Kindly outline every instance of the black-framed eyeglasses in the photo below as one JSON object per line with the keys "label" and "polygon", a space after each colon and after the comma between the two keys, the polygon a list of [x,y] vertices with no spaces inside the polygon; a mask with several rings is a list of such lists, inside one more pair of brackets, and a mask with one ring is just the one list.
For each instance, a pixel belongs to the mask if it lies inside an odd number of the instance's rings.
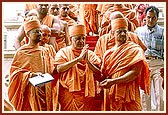
{"label": "black-framed eyeglasses", "polygon": [[40,7],[45,6],[45,7],[49,7],[49,5],[47,4],[39,4]]}
{"label": "black-framed eyeglasses", "polygon": [[56,10],[54,9],[59,10],[59,8],[54,8],[54,7],[50,9],[54,10]]}
{"label": "black-framed eyeglasses", "polygon": [[68,8],[64,7],[61,9],[66,10],[66,9],[69,10],[69,8]]}
{"label": "black-framed eyeglasses", "polygon": [[121,29],[114,31],[118,34],[121,34],[123,32],[126,34],[128,31],[125,29]]}
{"label": "black-framed eyeglasses", "polygon": [[36,34],[41,34],[43,32],[40,30],[32,30],[31,33]]}
{"label": "black-framed eyeglasses", "polygon": [[85,40],[87,38],[84,36],[73,36],[72,38],[76,40]]}

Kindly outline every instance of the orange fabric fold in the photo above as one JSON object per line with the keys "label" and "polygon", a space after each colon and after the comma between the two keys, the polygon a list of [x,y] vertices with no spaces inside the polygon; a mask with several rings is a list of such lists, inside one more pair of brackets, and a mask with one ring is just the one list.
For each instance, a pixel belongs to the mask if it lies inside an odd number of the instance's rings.
{"label": "orange fabric fold", "polygon": [[[66,111],[76,111],[95,110],[95,104],[94,100],[95,94],[95,85],[94,81],[93,72],[88,66],[88,64],[83,61],[79,62],[69,69],[63,72],[59,73],[59,83],[60,81],[59,90],[59,98],[58,98],[61,105],[61,110]],[[56,55],[56,60],[55,65],[63,64],[72,60],[76,58],[76,56],[79,56],[81,51],[79,50],[75,50],[71,47],[73,46],[69,46],[59,50]],[[100,67],[100,63],[101,61],[96,55],[96,54],[89,50],[88,51],[88,58],[91,63]]]}
{"label": "orange fabric fold", "polygon": [[9,99],[17,111],[29,111],[52,110],[52,100],[51,83],[46,83],[43,88],[43,86],[38,87],[34,87],[34,86],[30,84],[29,79],[35,71],[36,72],[47,73],[52,74],[54,67],[52,58],[50,57],[46,49],[42,47],[41,46],[37,48],[33,48],[32,46],[28,46],[27,44],[23,46],[18,50],[13,59],[10,70],[10,80],[8,92]]}
{"label": "orange fabric fold", "polygon": [[46,25],[51,28],[52,28],[53,25],[54,15],[48,14],[42,19],[41,24]]}
{"label": "orange fabric fold", "polygon": [[139,46],[139,45],[133,43],[134,42],[128,42],[124,44],[120,47],[113,51],[113,49],[108,50],[105,54],[104,59],[105,60],[106,60],[102,67],[104,67],[105,68],[101,68],[105,76],[112,76],[117,72],[122,71],[124,69],[134,65],[135,64],[140,61],[144,62],[143,63],[143,68],[141,74],[138,78],[140,87],[143,89],[146,94],[149,94],[150,86],[149,68],[145,57],[144,52]]}
{"label": "orange fabric fold", "polygon": [[139,26],[139,22],[137,18],[136,13],[135,11],[128,8],[123,5],[124,6],[119,6],[121,7],[117,6],[108,8],[109,9],[105,12],[104,13],[103,17],[101,22],[99,35],[101,36],[108,33],[111,27],[112,26],[105,24],[110,21],[110,15],[112,12],[119,11],[125,16],[126,19],[127,17],[128,25],[128,30],[134,32],[137,27]]}
{"label": "orange fabric fold", "polygon": [[127,111],[131,110],[140,111],[142,110],[140,94],[139,87],[147,94],[149,95],[150,87],[150,73],[143,50],[136,44],[132,42],[128,41],[120,46],[116,48],[117,47],[113,47],[112,49],[106,51],[104,55],[103,60],[101,71],[103,75],[107,78],[111,79],[120,77],[126,73],[132,68],[142,67],[142,70],[135,80],[125,83],[116,84],[112,85],[110,89],[107,90],[109,95],[106,95],[105,102],[104,101],[105,106],[106,107],[104,108],[109,110],[109,105],[107,104],[110,104],[110,110],[115,111]]}
{"label": "orange fabric fold", "polygon": [[[79,91],[81,90],[81,86],[79,76],[78,69],[77,65],[74,65],[74,66],[65,72],[60,74],[60,82],[63,87],[68,89],[70,92]],[[72,50],[72,46],[68,46],[68,47],[60,49],[57,53],[56,56],[56,60],[55,64],[57,65],[65,63],[74,59],[75,59],[75,56]],[[88,70],[84,70],[86,71],[86,77],[85,92],[85,96],[89,96],[94,97],[95,95],[95,87],[94,82],[93,71],[91,70],[87,67],[86,68]],[[88,55],[90,57],[88,57],[91,63],[98,65],[100,65],[100,60],[93,52],[89,50]],[[87,66],[87,64],[85,65]]]}
{"label": "orange fabric fold", "polygon": [[[94,51],[99,58],[102,59],[104,54],[106,50],[111,49],[115,44],[115,40],[113,34],[112,35],[110,30],[109,34],[106,34],[100,37],[97,42],[95,48],[95,50]],[[127,41],[131,41],[141,46],[141,47],[144,51],[146,50],[146,46],[145,45],[136,34],[132,32],[128,32],[128,36]]]}
{"label": "orange fabric fold", "polygon": [[37,4],[25,4],[25,11],[32,10],[32,9],[36,9],[37,8]]}

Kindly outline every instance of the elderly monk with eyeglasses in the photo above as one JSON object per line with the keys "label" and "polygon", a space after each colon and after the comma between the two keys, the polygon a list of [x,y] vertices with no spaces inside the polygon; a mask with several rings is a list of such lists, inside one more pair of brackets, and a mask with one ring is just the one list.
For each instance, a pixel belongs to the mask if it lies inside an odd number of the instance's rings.
{"label": "elderly monk with eyeglasses", "polygon": [[61,106],[61,111],[94,111],[95,109],[95,79],[101,79],[96,77],[100,74],[100,66],[101,62],[99,58],[97,57],[95,53],[88,49],[89,47],[86,43],[85,45],[86,38],[86,34],[84,25],[76,24],[78,25],[70,26],[69,31],[70,37],[72,44],[69,46],[61,49],[57,52],[55,60],[55,64],[59,75],[59,85],[58,100]]}
{"label": "elderly monk with eyeglasses", "polygon": [[116,18],[111,20],[112,29],[113,35],[114,33],[115,44],[112,48],[106,51],[103,57],[103,60],[101,68],[102,75],[105,79],[101,82],[100,83],[100,87],[104,88],[105,89],[104,102],[104,110],[109,111],[140,111],[142,110],[140,93],[140,88],[144,90],[145,93],[149,95],[150,83],[149,68],[145,57],[144,52],[140,46],[131,41],[127,41],[128,35],[127,37],[128,31],[128,23],[125,18]]}
{"label": "elderly monk with eyeglasses", "polygon": [[[103,58],[103,54],[104,54],[106,50],[110,49],[115,45],[115,41],[114,34],[111,29],[109,32],[109,33],[104,35],[100,37],[99,38],[96,44],[94,52],[95,52],[97,56],[101,59]],[[128,31],[127,34],[128,32],[127,37],[127,41],[131,41],[141,46],[141,48],[145,51],[147,49],[145,45],[141,40],[136,34],[132,32],[127,30]],[[110,20],[112,20],[118,18],[124,18],[124,16],[121,12],[117,11],[113,12],[110,15]],[[111,28],[113,28],[114,24],[113,26],[111,22],[110,22],[111,24]]]}
{"label": "elderly monk with eyeglasses", "polygon": [[42,34],[40,26],[41,26],[39,20],[35,17],[30,17],[25,19],[24,24],[24,28],[25,32],[29,39],[29,43],[22,46],[18,49],[15,55],[11,64],[10,73],[10,79],[8,93],[9,100],[16,110],[17,111],[51,111],[52,109],[52,91],[51,82],[46,83],[41,85],[37,87],[35,87],[29,82],[29,78],[31,78],[35,76],[40,74],[47,73],[52,74],[54,70],[53,59],[49,54],[46,48],[39,46],[39,42],[41,41]]}

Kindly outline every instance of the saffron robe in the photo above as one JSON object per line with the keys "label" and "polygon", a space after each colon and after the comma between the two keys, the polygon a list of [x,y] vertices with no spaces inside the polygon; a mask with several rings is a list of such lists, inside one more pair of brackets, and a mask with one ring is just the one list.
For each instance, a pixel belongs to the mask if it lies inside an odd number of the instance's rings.
{"label": "saffron robe", "polygon": [[[59,95],[58,99],[61,105],[61,110],[68,111],[83,111],[95,110],[95,105],[94,101],[95,93],[95,80],[93,74],[94,74],[92,70],[90,69],[86,63],[82,63],[77,62],[79,63],[74,65],[74,66],[67,70],[63,72],[59,73],[59,80],[60,84],[59,89]],[[75,55],[72,49],[72,46],[68,46],[66,47],[61,49],[57,52],[56,57],[56,61],[55,62],[56,66],[70,61],[74,59],[75,59]],[[90,50],[88,50],[88,58],[91,63],[96,65],[100,67],[100,60],[96,55],[95,53]]]}
{"label": "saffron robe", "polygon": [[[102,59],[104,54],[106,51],[107,50],[111,48],[115,45],[115,41],[114,37],[111,33],[111,32],[110,30],[109,34],[106,34],[100,37],[97,42],[95,48],[95,50],[94,51],[99,58]],[[132,32],[128,32],[128,37],[127,41],[132,41],[137,44],[139,44],[144,51],[146,50],[146,46],[145,45],[136,34]]]}
{"label": "saffron robe", "polygon": [[107,99],[110,105],[110,110],[115,111],[140,111],[142,108],[141,104],[140,91],[139,87],[140,88],[147,94],[149,95],[150,85],[150,79],[149,68],[145,57],[144,52],[138,45],[132,42],[129,41],[116,48],[114,48],[114,47],[109,50],[106,51],[103,57],[103,60],[101,70],[102,74],[107,78],[111,78],[111,79],[120,77],[132,69],[132,68],[140,66],[142,67],[142,69],[140,73],[135,80],[131,81],[127,83],[123,83],[117,84],[112,85],[110,89],[108,90],[109,92],[109,99]]}
{"label": "saffron robe", "polygon": [[17,111],[41,111],[43,110],[48,111],[52,110],[52,95],[51,88],[52,90],[51,84],[50,82],[39,86],[40,87],[35,87],[29,82],[29,78],[31,78],[33,73],[39,72],[52,74],[54,67],[52,57],[50,56],[45,48],[41,46],[37,47],[27,46],[29,45],[25,44],[18,49],[15,55],[11,64],[10,73],[10,80],[8,92],[9,99],[12,104],[16,110]]}

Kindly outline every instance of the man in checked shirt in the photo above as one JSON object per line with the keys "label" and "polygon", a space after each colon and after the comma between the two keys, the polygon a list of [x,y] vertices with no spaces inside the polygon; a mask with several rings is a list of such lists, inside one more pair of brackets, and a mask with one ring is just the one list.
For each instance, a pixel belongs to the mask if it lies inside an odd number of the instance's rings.
{"label": "man in checked shirt", "polygon": [[145,55],[147,60],[148,60],[151,73],[150,72],[151,80],[151,88],[150,86],[151,92],[150,90],[151,95],[149,96],[145,95],[142,91],[142,106],[144,111],[163,111],[164,109],[163,90],[162,86],[163,80],[163,75],[161,78],[161,74],[160,71],[163,70],[164,64],[164,28],[158,25],[157,20],[158,22],[159,13],[159,9],[154,6],[150,6],[146,9],[145,13],[146,17],[146,25],[138,28],[135,31],[135,32],[141,39],[145,44],[147,48],[147,51],[145,51]]}

